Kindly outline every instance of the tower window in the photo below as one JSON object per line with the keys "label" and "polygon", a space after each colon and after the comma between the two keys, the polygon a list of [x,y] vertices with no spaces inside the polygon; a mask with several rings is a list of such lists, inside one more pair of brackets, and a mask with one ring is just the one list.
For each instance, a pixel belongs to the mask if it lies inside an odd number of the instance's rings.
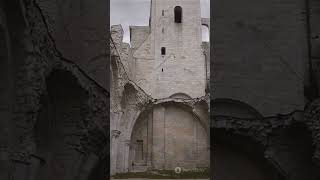
{"label": "tower window", "polygon": [[166,53],[166,49],[167,48],[163,47],[161,49],[161,55],[165,55]]}
{"label": "tower window", "polygon": [[182,8],[180,6],[176,6],[174,9],[174,13],[175,23],[181,23],[182,21]]}
{"label": "tower window", "polygon": [[164,16],[164,10],[162,10],[162,16]]}

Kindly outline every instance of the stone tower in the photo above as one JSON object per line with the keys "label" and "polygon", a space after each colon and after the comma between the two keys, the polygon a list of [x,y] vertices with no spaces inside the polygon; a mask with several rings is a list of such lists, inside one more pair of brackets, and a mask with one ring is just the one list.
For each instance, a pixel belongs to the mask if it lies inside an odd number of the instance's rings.
{"label": "stone tower", "polygon": [[[150,25],[150,32],[148,37],[134,53],[133,56],[135,63],[135,67],[136,71],[135,76],[137,83],[149,94],[156,99],[172,97],[178,94],[193,98],[200,97],[205,95],[206,65],[202,47],[201,20],[200,0],[194,0],[183,1],[179,0],[151,0]],[[139,39],[132,36],[135,35],[131,33],[131,39]],[[131,41],[132,45],[136,43]]]}
{"label": "stone tower", "polygon": [[123,32],[120,26],[112,26],[112,36],[117,52],[114,57],[118,57],[111,61],[113,75],[111,97],[111,124],[113,124],[111,150],[113,159],[111,173],[132,171],[136,172],[151,169],[167,169],[172,170],[178,166],[184,169],[205,168],[209,167],[209,124],[207,87],[208,73],[208,42],[202,42],[202,24],[206,24],[201,17],[200,0],[151,0],[149,26],[130,26],[130,49],[127,44],[122,43]]}

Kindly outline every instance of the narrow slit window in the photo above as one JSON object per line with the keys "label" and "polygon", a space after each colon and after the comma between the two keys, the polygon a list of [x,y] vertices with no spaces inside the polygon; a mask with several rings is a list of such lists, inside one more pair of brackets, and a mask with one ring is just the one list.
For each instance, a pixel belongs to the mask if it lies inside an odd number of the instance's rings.
{"label": "narrow slit window", "polygon": [[164,10],[162,10],[162,16],[164,16]]}
{"label": "narrow slit window", "polygon": [[167,48],[163,47],[161,49],[161,55],[165,55],[166,53],[166,49]]}
{"label": "narrow slit window", "polygon": [[180,6],[176,6],[174,9],[174,15],[175,23],[182,23],[182,8]]}

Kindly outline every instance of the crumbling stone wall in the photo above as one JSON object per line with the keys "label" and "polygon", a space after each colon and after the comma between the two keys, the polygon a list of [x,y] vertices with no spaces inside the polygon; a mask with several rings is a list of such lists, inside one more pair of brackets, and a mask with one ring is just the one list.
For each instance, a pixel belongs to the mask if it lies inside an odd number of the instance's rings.
{"label": "crumbling stone wall", "polygon": [[[178,92],[167,98],[157,100],[137,85],[134,76],[130,76],[130,71],[135,68],[125,65],[127,64],[134,63],[136,59],[128,57],[125,49],[123,47],[127,45],[122,42],[123,36],[123,31],[120,25],[111,26],[112,37],[111,42],[111,50],[112,54],[111,63],[112,80],[111,91],[111,128],[112,132],[111,147],[112,160],[111,161],[111,174],[130,171],[145,171],[149,169],[171,169],[176,165],[172,158],[164,158],[162,154],[176,154],[175,148],[170,148],[170,137],[165,137],[167,140],[166,149],[164,149],[163,138],[160,133],[166,129],[168,136],[171,127],[168,123],[168,127],[163,129],[160,123],[165,121],[161,117],[167,119],[170,117],[180,117],[177,109],[180,105],[189,107],[187,111],[183,111],[185,116],[187,113],[196,114],[190,116],[193,122],[199,125],[194,127],[199,127],[202,131],[191,131],[195,133],[193,139],[198,137],[200,141],[198,145],[193,144],[190,146],[198,148],[199,152],[192,151],[193,148],[182,147],[186,152],[188,148],[192,153],[183,152],[178,157],[189,157],[193,159],[197,156],[195,160],[200,163],[191,163],[194,161],[186,159],[179,161],[179,165],[187,169],[193,168],[197,164],[197,167],[208,167],[209,151],[208,147],[209,141],[208,137],[209,131],[208,100],[208,96],[193,99],[186,95]],[[137,144],[136,140],[143,139],[143,161],[137,161],[138,156],[135,156]],[[146,36],[148,32],[146,28],[142,27],[131,28],[132,33]],[[131,46],[131,50],[135,49],[136,44],[143,46],[144,41],[140,38],[132,36],[133,40]],[[157,112],[165,107],[167,103],[172,105],[173,111],[164,113],[166,115],[162,116]],[[183,137],[182,131],[174,136],[178,139]]]}
{"label": "crumbling stone wall", "polygon": [[111,174],[114,174],[116,172],[124,172],[128,171],[129,164],[129,150],[131,131],[127,130],[133,127],[133,123],[138,116],[140,111],[147,105],[152,98],[148,95],[139,87],[133,82],[127,72],[128,66],[125,66],[123,62],[129,62],[125,60],[129,57],[126,54],[127,51],[123,52],[123,46],[127,46],[122,42],[123,36],[123,31],[121,26],[113,26],[111,29],[111,40],[110,44],[111,50],[111,76],[112,74],[111,83],[111,107],[110,105],[111,119],[110,125],[111,133],[111,153],[112,157],[111,162]]}
{"label": "crumbling stone wall", "polygon": [[[267,165],[273,168],[274,173],[279,174],[279,179],[299,179],[303,178],[314,179],[319,179],[318,166],[312,160],[313,154],[317,152],[313,149],[311,132],[304,120],[303,111],[298,111],[290,114],[271,117],[259,118],[240,118],[228,116],[215,115],[211,115],[212,124],[211,128],[213,144],[220,141],[225,143],[234,140],[230,139],[220,139],[228,136],[226,134],[219,136],[219,132],[223,130],[227,133],[231,134],[235,134],[234,138],[242,136],[251,139],[252,143],[258,145],[259,149],[253,151],[259,151],[262,153],[253,159],[261,159],[266,162]],[[213,170],[213,177],[218,178],[227,174],[223,169],[223,167],[218,166],[220,162],[226,158],[221,157],[217,159],[212,159],[214,169]],[[241,151],[241,149],[246,147],[242,144],[238,144],[233,149],[236,151]],[[212,156],[215,156],[215,150],[213,145],[213,152]],[[214,174],[215,170],[220,173]],[[234,160],[231,159],[229,163],[230,163]],[[244,178],[247,177],[245,174]],[[248,142],[249,140],[244,141]]]}
{"label": "crumbling stone wall", "polygon": [[[211,156],[213,164],[212,174],[215,179],[227,178],[229,172],[225,171],[226,165],[243,158],[258,160],[270,168],[262,170],[261,173],[274,174],[270,179],[319,179],[319,127],[317,91],[318,71],[316,60],[317,48],[317,37],[318,3],[314,1],[291,1],[278,3],[268,1],[256,3],[250,0],[245,2],[227,1],[214,1],[213,7],[215,34],[215,42],[211,50],[216,49],[211,65],[211,89],[212,93],[211,112],[211,142],[214,146]],[[233,158],[227,159],[232,155],[223,155],[219,150],[215,151],[215,145],[221,147],[239,154]],[[229,177],[232,179],[251,179],[243,173]],[[258,148],[249,152],[246,144],[252,144]],[[220,158],[214,159],[215,155],[221,154]],[[260,152],[253,157],[250,155],[255,152]],[[245,139],[237,144],[237,139]],[[244,171],[249,170],[243,167],[238,166]],[[245,4],[246,8],[238,8]],[[293,48],[297,50],[292,53]]]}
{"label": "crumbling stone wall", "polygon": [[[7,135],[10,144],[7,152],[9,154],[7,163],[10,168],[5,170],[6,174],[1,176],[1,179],[28,179],[49,178],[54,169],[58,170],[57,174],[60,179],[68,179],[72,178],[87,179],[97,166],[101,165],[101,161],[105,161],[107,156],[109,133],[109,124],[108,120],[109,114],[109,102],[108,104],[109,93],[106,88],[101,86],[96,79],[89,76],[75,61],[65,58],[64,54],[59,51],[47,23],[47,20],[43,13],[42,9],[36,1],[17,1],[4,1],[0,9],[4,9],[9,35],[10,43],[11,65],[8,69],[14,74],[9,81],[13,83],[13,104],[10,108],[12,115],[9,121],[8,127],[11,134]],[[59,104],[40,100],[45,99],[47,93],[52,101],[56,101],[62,98],[66,100],[70,98],[70,103],[65,103],[66,107],[61,109],[60,122],[72,124],[72,129],[62,128],[46,127],[42,124],[49,124],[50,118],[44,114],[52,114],[52,112],[44,112],[45,106],[49,106],[57,108]],[[69,85],[76,84],[82,93],[78,94],[83,106],[80,109],[88,113],[78,118],[79,111],[78,106],[70,91],[78,92],[77,89],[70,89],[62,97],[63,93],[52,93],[59,88],[62,90]],[[54,143],[58,141],[48,141],[52,148],[48,149],[43,144],[46,139],[41,140],[39,137],[46,138],[51,138],[55,135],[61,133],[60,130],[65,130],[68,135],[64,138],[72,137],[73,144],[69,144],[70,141],[63,141],[59,143]],[[52,153],[56,153],[63,147],[67,148],[71,154],[81,157],[81,161],[76,162],[65,157],[49,159],[45,154]],[[51,75],[58,72],[65,72],[68,76],[64,79],[60,77],[52,84],[50,79]],[[71,165],[75,165],[73,170],[69,172],[63,172],[60,170]],[[49,129],[49,137],[42,133],[47,128]],[[59,122],[56,118],[51,121],[54,124]],[[51,171],[45,171],[47,166]],[[101,79],[106,79],[106,76],[102,76]],[[107,169],[102,169],[107,174]],[[1,171],[4,166],[1,166]]]}
{"label": "crumbling stone wall", "polygon": [[107,54],[107,41],[109,37],[107,32],[108,28],[106,25],[108,18],[109,20],[107,7],[108,2],[102,0],[94,1],[79,1],[71,0],[67,1],[63,0],[53,1],[35,0],[41,10],[46,22],[48,30],[55,42],[57,49],[62,53],[64,57],[78,64],[87,75],[96,80],[96,82],[105,88],[109,89],[106,79],[109,73],[109,69],[108,62],[109,54]]}

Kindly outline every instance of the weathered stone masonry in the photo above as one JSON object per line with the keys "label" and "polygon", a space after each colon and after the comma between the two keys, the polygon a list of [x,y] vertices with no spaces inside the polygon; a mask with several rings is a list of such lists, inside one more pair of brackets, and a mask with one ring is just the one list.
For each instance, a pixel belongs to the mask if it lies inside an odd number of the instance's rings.
{"label": "weathered stone masonry", "polygon": [[[109,105],[108,101],[109,95],[107,87],[107,76],[100,74],[98,78],[87,71],[83,65],[79,65],[76,57],[67,57],[61,50],[66,50],[62,45],[67,46],[68,42],[57,42],[60,36],[55,34],[57,25],[50,24],[49,19],[58,14],[45,15],[44,11],[53,11],[63,10],[62,7],[53,6],[58,2],[45,1],[3,1],[1,5],[1,22],[6,23],[6,47],[1,46],[1,52],[7,48],[7,70],[9,83],[7,88],[12,95],[4,95],[14,104],[8,105],[8,114],[4,128],[7,133],[3,135],[5,142],[1,137],[1,144],[5,146],[1,148],[1,170],[0,179],[72,179],[105,178],[108,173],[106,168],[109,136]],[[104,57],[108,57],[105,43],[100,45]],[[107,74],[107,59],[98,65],[104,67],[105,75]],[[107,42],[107,38],[103,35],[99,40]],[[74,5],[78,2],[68,2]],[[47,2],[50,6],[43,6]],[[80,54],[80,58],[87,58]],[[69,8],[69,13],[73,12]]]}
{"label": "weathered stone masonry", "polygon": [[[130,34],[131,40],[130,45],[122,42],[123,36],[123,31],[120,25],[115,25],[111,27],[112,42],[111,63],[112,78],[111,89],[111,129],[112,133],[111,146],[111,174],[133,171],[144,171],[156,169],[167,169],[172,170],[179,165],[182,169],[209,168],[209,94],[209,42],[201,42],[201,24],[208,26],[208,19],[200,19],[200,1],[195,0],[187,1],[161,1],[155,0],[151,2],[150,22],[149,26],[130,26]],[[178,6],[182,11],[182,20],[177,23],[175,17],[175,10]]]}
{"label": "weathered stone masonry", "polygon": [[211,66],[211,136],[211,145],[212,150],[211,159],[212,174],[214,179],[288,179],[292,180],[299,179],[319,179],[319,137],[318,98],[319,92],[317,88],[319,79],[316,58],[318,51],[318,11],[318,3],[314,1],[253,1],[249,0],[243,1],[223,0],[225,1],[213,1],[213,11],[214,19],[213,24],[215,28],[214,37],[214,51]]}

